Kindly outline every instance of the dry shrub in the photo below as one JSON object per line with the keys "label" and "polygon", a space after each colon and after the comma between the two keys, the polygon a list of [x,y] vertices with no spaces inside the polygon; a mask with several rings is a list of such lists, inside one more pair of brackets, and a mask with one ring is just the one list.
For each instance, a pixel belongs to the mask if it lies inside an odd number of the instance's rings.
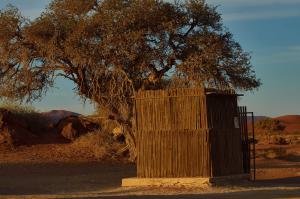
{"label": "dry shrub", "polygon": [[262,155],[266,158],[271,159],[279,159],[284,158],[287,154],[287,153],[286,149],[282,148],[271,148],[273,149],[269,149],[265,150],[264,154]]}
{"label": "dry shrub", "polygon": [[292,140],[291,137],[282,135],[274,135],[269,137],[269,142],[270,144],[281,145],[285,145],[292,144]]}
{"label": "dry shrub", "polygon": [[300,136],[294,136],[293,139],[293,143],[295,144],[299,144],[300,146]]}
{"label": "dry shrub", "polygon": [[90,132],[80,137],[73,142],[72,145],[77,150],[83,151],[88,155],[92,156],[97,159],[112,159],[121,158],[121,154],[118,153],[121,149],[125,147],[125,145],[116,141],[111,134],[109,134],[104,131],[93,131],[95,132]]}
{"label": "dry shrub", "polygon": [[38,112],[34,107],[27,105],[23,105],[19,103],[15,102],[7,101],[1,101],[0,106],[0,107],[9,111],[15,114],[21,115],[34,114]]}
{"label": "dry shrub", "polygon": [[280,145],[286,145],[290,143],[291,142],[287,139],[281,136],[277,136],[275,139],[275,144]]}
{"label": "dry shrub", "polygon": [[294,162],[298,162],[300,161],[300,157],[296,151],[292,149],[286,149],[281,147],[279,148],[272,148],[264,150],[264,151],[261,155],[261,157],[268,159],[276,159],[288,161]]}
{"label": "dry shrub", "polygon": [[275,119],[266,119],[264,120],[260,120],[255,123],[255,128],[258,129],[267,131],[272,132],[281,132],[285,130],[286,126],[282,125],[280,121]]}

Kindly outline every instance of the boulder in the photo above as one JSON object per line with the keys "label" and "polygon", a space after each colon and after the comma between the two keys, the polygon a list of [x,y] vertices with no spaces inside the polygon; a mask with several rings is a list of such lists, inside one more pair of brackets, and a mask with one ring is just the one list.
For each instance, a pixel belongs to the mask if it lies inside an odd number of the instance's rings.
{"label": "boulder", "polygon": [[89,121],[85,118],[78,116],[69,116],[62,119],[58,122],[56,126],[57,132],[61,134],[64,137],[72,141],[73,141],[80,136],[89,132],[100,128],[101,127],[97,124],[93,122]]}

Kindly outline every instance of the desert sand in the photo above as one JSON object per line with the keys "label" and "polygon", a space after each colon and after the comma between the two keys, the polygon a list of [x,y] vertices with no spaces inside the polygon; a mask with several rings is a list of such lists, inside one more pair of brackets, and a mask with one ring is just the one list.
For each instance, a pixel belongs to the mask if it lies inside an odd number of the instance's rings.
{"label": "desert sand", "polygon": [[[284,199],[282,198],[293,199],[300,198],[300,144],[276,145],[271,145],[265,142],[260,142],[257,146],[257,182],[252,182],[248,181],[222,186],[195,188],[179,187],[175,188],[161,187],[135,188],[121,188],[121,182],[122,178],[131,177],[136,177],[136,169],[134,164],[126,163],[117,160],[113,161],[97,160],[92,156],[71,146],[71,144],[63,141],[54,137],[45,136],[45,142],[40,142],[37,144],[20,146],[15,148],[0,148],[0,199],[5,198],[13,199],[34,198],[38,199],[51,198],[66,198],[70,199],[74,198],[95,199],[99,198],[144,199],[151,198],[156,199],[177,199],[181,198],[191,199],[195,198],[216,199],[214,198],[229,199]],[[291,121],[285,120],[286,123]]]}
{"label": "desert sand", "polygon": [[[95,161],[80,159],[75,162],[65,157],[59,158],[54,156],[59,147],[43,145],[34,147],[46,148],[53,153],[44,158],[39,154],[30,154],[30,149],[11,152],[5,152],[1,154],[0,159],[2,163],[0,165],[0,198],[58,198],[82,198],[86,199],[109,198],[139,198],[143,199],[152,198],[166,198],[175,199],[184,198],[191,199],[195,198],[211,199],[218,198],[267,199],[280,199],[284,198],[293,199],[300,198],[300,161],[297,159],[290,160],[257,158],[257,179],[256,183],[247,181],[229,185],[198,188],[188,188],[184,187],[174,188],[161,187],[137,188],[121,188],[121,178],[135,176],[135,165],[127,163]],[[297,150],[300,147],[294,146],[288,146]],[[295,157],[300,158],[295,151]],[[50,159],[51,155],[55,158]],[[37,158],[29,158],[29,156]],[[45,160],[48,156],[48,161]]]}

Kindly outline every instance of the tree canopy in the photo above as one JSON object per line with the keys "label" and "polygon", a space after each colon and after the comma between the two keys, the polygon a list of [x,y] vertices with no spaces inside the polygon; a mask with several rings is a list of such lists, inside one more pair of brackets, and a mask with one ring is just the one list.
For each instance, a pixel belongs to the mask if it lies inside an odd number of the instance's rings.
{"label": "tree canopy", "polygon": [[216,7],[209,5],[203,0],[190,0],[169,2],[160,0],[53,0],[42,14],[34,20],[25,19],[15,7],[10,6],[0,12],[0,97],[18,99],[29,101],[40,99],[54,84],[55,79],[60,76],[74,82],[76,93],[84,99],[89,99],[102,107],[106,107],[122,122],[126,123],[131,116],[131,98],[134,92],[143,89],[156,89],[174,87],[192,87],[201,86],[217,88],[230,88],[238,90],[252,90],[260,86],[260,80],[256,78],[253,68],[250,62],[250,55],[242,49],[238,42],[234,40],[232,35],[223,25],[221,15],[216,11]]}
{"label": "tree canopy", "polygon": [[122,91],[145,89],[159,85],[166,79],[176,82],[176,86],[197,86],[201,85],[215,87],[225,86],[236,89],[249,90],[259,87],[260,83],[256,78],[250,62],[250,57],[248,53],[244,52],[239,44],[233,40],[232,34],[225,29],[222,23],[221,16],[216,12],[216,8],[208,5],[202,0],[190,0],[179,3],[169,3],[157,0],[54,0],[40,17],[32,21],[22,17],[16,8],[10,7],[0,12],[0,61],[1,73],[0,79],[3,86],[1,96],[25,98],[32,100],[39,98],[43,92],[53,85],[53,80],[58,76],[62,76],[73,81],[77,85],[78,94],[96,101],[101,101],[101,98],[107,98],[107,93],[117,95]]}

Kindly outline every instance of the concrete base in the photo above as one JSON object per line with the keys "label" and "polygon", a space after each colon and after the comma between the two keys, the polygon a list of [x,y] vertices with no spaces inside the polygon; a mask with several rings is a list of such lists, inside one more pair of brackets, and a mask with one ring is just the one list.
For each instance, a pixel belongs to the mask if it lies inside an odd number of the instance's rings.
{"label": "concrete base", "polygon": [[201,187],[208,186],[214,184],[222,184],[228,182],[228,183],[233,182],[249,179],[249,175],[236,175],[232,176],[217,177],[211,178],[200,177],[188,178],[126,178],[122,179],[122,187],[150,187],[156,186],[163,187],[161,186],[170,187],[182,186],[189,187]]}
{"label": "concrete base", "polygon": [[125,187],[138,187],[157,186],[167,186],[165,187],[174,186],[184,186],[193,187],[206,186],[210,184],[209,182],[209,178],[125,178],[127,179],[122,179],[122,186]]}
{"label": "concrete base", "polygon": [[218,177],[214,177],[210,178],[210,183],[216,184],[231,183],[239,182],[247,180],[250,180],[250,175],[248,174],[242,174],[240,175],[224,176]]}

